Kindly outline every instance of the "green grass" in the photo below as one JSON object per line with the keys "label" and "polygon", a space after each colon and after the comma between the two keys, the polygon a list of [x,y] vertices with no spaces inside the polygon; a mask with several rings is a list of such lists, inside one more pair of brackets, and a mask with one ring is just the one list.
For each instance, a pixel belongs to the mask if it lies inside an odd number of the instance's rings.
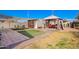
{"label": "green grass", "polygon": [[68,44],[69,45],[70,45],[68,41],[69,41],[68,38],[61,38],[60,40],[56,45],[56,47],[61,48],[69,48]]}
{"label": "green grass", "polygon": [[24,30],[27,32],[33,36],[34,36],[38,35],[42,33],[42,31],[36,30]]}
{"label": "green grass", "polygon": [[54,46],[50,44],[49,46],[48,44],[48,48],[64,48],[62,49],[67,48],[69,49],[70,47],[70,49],[75,48],[79,48],[78,46],[79,44],[75,42],[76,40],[65,38],[61,38],[59,42]]}
{"label": "green grass", "polygon": [[48,44],[47,48],[55,48],[58,49],[56,48],[66,49],[64,48],[70,49],[68,48],[72,49],[75,48],[73,49],[79,48],[79,39],[76,38],[79,38],[79,32],[72,32],[74,33],[70,32],[75,36],[75,40],[74,38],[63,37],[58,40],[60,41],[56,43],[54,47],[52,42],[52,44]]}
{"label": "green grass", "polygon": [[39,35],[43,33],[42,31],[37,30],[33,30],[29,29],[31,30],[28,29],[19,31],[18,32],[24,35],[30,37],[28,38],[32,38]]}

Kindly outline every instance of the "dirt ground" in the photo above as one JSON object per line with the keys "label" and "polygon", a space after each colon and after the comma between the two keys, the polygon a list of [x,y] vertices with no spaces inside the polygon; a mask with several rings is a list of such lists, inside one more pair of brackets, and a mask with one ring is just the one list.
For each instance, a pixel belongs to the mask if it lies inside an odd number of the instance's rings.
{"label": "dirt ground", "polygon": [[[79,48],[79,36],[78,38],[79,34],[79,30],[70,28],[65,28],[64,30],[60,30],[53,32],[52,32],[48,35],[46,36],[41,38],[41,37],[36,39],[35,41],[31,41],[33,42],[29,44],[26,43],[28,42],[24,42],[15,47],[15,48],[20,49],[18,48],[23,49],[27,49],[25,48],[31,49],[29,48],[36,49],[42,49],[40,48],[44,49],[48,48],[46,49],[53,48]],[[38,41],[38,39],[39,39],[39,40]]]}

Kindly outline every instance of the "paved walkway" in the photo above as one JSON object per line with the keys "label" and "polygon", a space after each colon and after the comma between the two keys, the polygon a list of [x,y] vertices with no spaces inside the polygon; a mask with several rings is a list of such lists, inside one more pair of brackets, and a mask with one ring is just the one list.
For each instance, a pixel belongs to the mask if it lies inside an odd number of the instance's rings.
{"label": "paved walkway", "polygon": [[1,36],[1,41],[0,42],[1,46],[9,48],[11,48],[15,46],[17,45],[15,44],[18,44],[29,39],[29,38],[17,32],[10,29],[6,29],[2,31]]}

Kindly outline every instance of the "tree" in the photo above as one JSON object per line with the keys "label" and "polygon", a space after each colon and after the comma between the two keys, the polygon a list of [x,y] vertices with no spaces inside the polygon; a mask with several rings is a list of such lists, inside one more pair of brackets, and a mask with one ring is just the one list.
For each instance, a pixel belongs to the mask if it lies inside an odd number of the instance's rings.
{"label": "tree", "polygon": [[12,19],[13,17],[12,16],[8,16],[6,15],[0,14],[0,18],[7,19]]}
{"label": "tree", "polygon": [[79,20],[79,13],[75,18]]}

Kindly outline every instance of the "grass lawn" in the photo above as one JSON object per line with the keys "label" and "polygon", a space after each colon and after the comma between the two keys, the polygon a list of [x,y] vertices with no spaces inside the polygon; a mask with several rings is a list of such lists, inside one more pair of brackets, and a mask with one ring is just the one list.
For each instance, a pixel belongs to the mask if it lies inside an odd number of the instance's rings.
{"label": "grass lawn", "polygon": [[[75,48],[79,48],[79,32],[62,32],[58,31],[60,32],[55,32],[53,33],[52,31],[52,34],[45,37],[46,38],[41,38],[40,40],[36,41],[35,41],[27,46],[25,45],[27,44],[23,44],[24,47],[23,48],[56,48],[54,49],[61,48],[72,48],[70,49]],[[17,47],[21,48],[23,47],[22,46],[22,44],[21,47],[19,46]],[[29,32],[29,31],[28,30],[28,32]],[[36,32],[37,32],[37,31],[36,30]],[[33,33],[33,32],[32,31],[32,33]]]}
{"label": "grass lawn", "polygon": [[41,34],[45,32],[42,31],[33,29],[24,29],[26,30],[17,31],[20,33],[24,35],[30,37],[28,38],[32,38]]}

